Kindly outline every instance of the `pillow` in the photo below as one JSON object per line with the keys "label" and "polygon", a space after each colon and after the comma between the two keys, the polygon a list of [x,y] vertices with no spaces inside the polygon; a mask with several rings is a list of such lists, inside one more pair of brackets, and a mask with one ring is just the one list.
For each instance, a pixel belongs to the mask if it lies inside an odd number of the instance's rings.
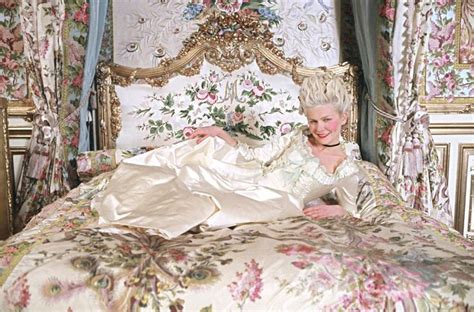
{"label": "pillow", "polygon": [[79,153],[76,159],[77,163],[77,173],[81,182],[86,182],[90,180],[94,177],[102,173],[115,169],[122,160],[128,158],[129,158],[143,153],[153,148],[144,147],[136,148],[123,150],[119,149],[109,149]]}

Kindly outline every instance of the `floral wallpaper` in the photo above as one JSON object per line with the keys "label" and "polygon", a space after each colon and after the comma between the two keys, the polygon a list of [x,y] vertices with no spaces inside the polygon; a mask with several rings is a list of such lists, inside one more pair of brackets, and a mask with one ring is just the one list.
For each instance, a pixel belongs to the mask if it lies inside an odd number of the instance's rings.
{"label": "floral wallpaper", "polygon": [[[472,17],[474,13],[474,5],[470,4],[466,0],[458,3],[454,0],[437,0],[432,10],[432,14],[430,22],[431,26],[431,31],[428,44],[429,50],[426,56],[427,60],[426,71],[426,100],[439,99],[445,100],[449,103],[460,97],[474,97],[474,83],[472,67],[466,66],[458,66],[462,63],[465,64],[473,61],[473,57],[474,43],[472,39],[472,28],[473,24]],[[459,38],[460,42],[456,45],[456,32],[461,31]],[[459,4],[461,14],[457,16],[456,11]]]}
{"label": "floral wallpaper", "polygon": [[2,0],[0,3],[0,92],[1,96],[11,99],[23,99],[27,96],[27,92],[25,71],[22,65],[23,61],[23,41],[19,15],[19,6],[18,1],[12,0]]}
{"label": "floral wallpaper", "polygon": [[339,63],[339,51],[338,26],[334,0],[263,1],[259,0],[211,0],[193,1],[187,0],[165,1],[153,1],[140,0],[132,2],[117,2],[113,4],[114,26],[113,32],[114,42],[114,62],[123,65],[133,67],[154,67],[166,58],[175,57],[183,46],[183,41],[198,29],[198,24],[205,20],[208,13],[215,10],[223,14],[229,14],[252,15],[267,23],[274,34],[274,43],[282,49],[287,57],[300,57],[305,65],[309,67],[327,66]]}

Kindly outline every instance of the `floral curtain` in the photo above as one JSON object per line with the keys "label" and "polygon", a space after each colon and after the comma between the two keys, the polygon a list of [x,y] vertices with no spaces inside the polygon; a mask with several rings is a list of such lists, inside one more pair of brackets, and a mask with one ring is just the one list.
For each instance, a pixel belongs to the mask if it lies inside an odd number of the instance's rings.
{"label": "floral curtain", "polygon": [[21,186],[18,196],[21,207],[17,219],[17,226],[21,227],[42,205],[49,202],[66,191],[68,187],[66,175],[63,169],[64,163],[64,152],[62,148],[62,138],[59,128],[59,110],[61,99],[63,43],[61,39],[65,14],[63,1],[57,0],[44,3],[36,0],[24,0],[21,4],[20,12],[24,43],[25,65],[29,75],[29,86],[36,111],[33,122],[33,132],[29,147],[25,157]]}
{"label": "floral curtain", "polygon": [[79,134],[79,113],[78,108],[83,76],[82,71],[84,60],[84,45],[86,44],[88,20],[88,5],[86,1],[60,0],[23,0],[19,9],[24,45],[25,64],[28,74],[31,97],[36,108],[33,124],[32,138],[24,159],[20,186],[17,194],[15,228],[19,230],[44,206],[63,194],[74,184],[75,171],[72,160],[76,157]]}
{"label": "floral curtain", "polygon": [[386,0],[380,7],[379,14],[378,55],[377,59],[378,85],[374,108],[378,113],[376,127],[378,160],[380,168],[384,169],[390,179],[410,207],[423,211],[448,225],[452,225],[453,221],[447,193],[447,182],[440,169],[438,159],[429,129],[429,117],[426,111],[422,110],[418,101],[418,87],[420,83],[423,58],[426,49],[427,27],[432,0],[402,1]]}
{"label": "floral curtain", "polygon": [[60,113],[60,129],[64,139],[63,144],[65,152],[66,169],[68,173],[68,181],[71,186],[76,186],[79,182],[76,172],[76,157],[78,153],[78,149],[80,133],[80,101],[84,76],[84,67],[89,24],[89,5],[88,0],[64,0],[65,4],[66,17],[64,23],[63,39],[64,45],[63,74],[64,78],[62,88],[62,105]]}

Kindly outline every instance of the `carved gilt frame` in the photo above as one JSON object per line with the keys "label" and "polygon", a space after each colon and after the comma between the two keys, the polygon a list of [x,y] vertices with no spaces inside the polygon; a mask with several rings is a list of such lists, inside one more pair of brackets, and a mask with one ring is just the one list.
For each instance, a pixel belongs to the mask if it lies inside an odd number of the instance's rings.
{"label": "carved gilt frame", "polygon": [[24,119],[29,122],[31,122],[33,117],[33,115],[35,112],[35,107],[32,101],[33,100],[26,99],[24,100],[9,100],[7,109],[8,111],[8,116],[13,117],[20,117]]}
{"label": "carved gilt frame", "polygon": [[352,141],[357,141],[357,134],[358,114],[356,101],[357,97],[357,67],[346,63],[330,67],[311,68],[303,67],[300,59],[284,57],[282,50],[273,43],[272,34],[265,25],[255,17],[236,15],[219,15],[214,13],[184,43],[184,47],[176,57],[162,61],[157,68],[133,68],[112,64],[99,64],[97,86],[99,106],[99,148],[113,148],[121,128],[121,114],[120,103],[114,88],[115,85],[126,86],[136,82],[146,83],[152,86],[161,87],[168,83],[171,78],[178,75],[191,76],[198,74],[204,60],[228,72],[236,70],[255,61],[262,72],[270,75],[281,74],[290,74],[295,84],[301,84],[304,78],[318,73],[327,72],[342,76],[346,84],[350,86],[349,92],[353,102],[349,116],[348,124],[343,134],[346,139]]}
{"label": "carved gilt frame", "polygon": [[432,135],[474,135],[474,122],[472,123],[431,123],[429,127]]}
{"label": "carved gilt frame", "polygon": [[[21,144],[22,142],[29,141],[32,135],[32,121],[36,109],[31,99],[26,98],[22,100],[8,100],[7,108],[8,116],[10,121],[8,128],[10,159],[13,187],[12,185],[13,198],[15,199],[17,190],[16,189],[18,180],[15,178],[21,176],[21,167],[19,168],[15,166],[15,157],[24,156],[27,150],[27,145]],[[13,124],[11,121],[15,120],[22,119],[26,122],[17,125],[17,123]]]}
{"label": "carved gilt frame", "polygon": [[[33,118],[35,111],[35,107],[32,101],[26,99],[24,100],[9,100],[7,108],[9,118],[10,117],[17,118],[21,118],[30,124],[29,125],[15,126],[9,126],[8,130],[10,139],[30,139],[32,134],[32,127],[31,122]],[[14,148],[10,145],[11,150]]]}
{"label": "carved gilt frame", "polygon": [[9,151],[8,128],[7,100],[3,98],[0,98],[0,179],[2,186],[0,189],[0,239],[5,239],[13,233],[13,214],[12,179]]}

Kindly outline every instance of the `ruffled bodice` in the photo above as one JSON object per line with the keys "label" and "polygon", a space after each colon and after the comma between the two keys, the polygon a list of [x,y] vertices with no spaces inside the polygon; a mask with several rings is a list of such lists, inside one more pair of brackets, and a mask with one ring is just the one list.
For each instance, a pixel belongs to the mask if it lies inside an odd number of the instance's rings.
{"label": "ruffled bodice", "polygon": [[262,147],[255,148],[251,148],[243,144],[239,144],[238,148],[241,154],[248,160],[256,160],[261,162],[263,167],[263,174],[258,182],[263,185],[274,188],[291,192],[295,197],[303,199],[304,202],[308,202],[314,199],[322,196],[333,190],[341,188],[347,188],[346,183],[352,184],[350,177],[354,177],[354,181],[359,170],[355,161],[348,157],[339,164],[334,173],[329,173],[320,163],[319,159],[313,155],[310,147],[308,143],[308,137],[304,128],[294,131]]}

